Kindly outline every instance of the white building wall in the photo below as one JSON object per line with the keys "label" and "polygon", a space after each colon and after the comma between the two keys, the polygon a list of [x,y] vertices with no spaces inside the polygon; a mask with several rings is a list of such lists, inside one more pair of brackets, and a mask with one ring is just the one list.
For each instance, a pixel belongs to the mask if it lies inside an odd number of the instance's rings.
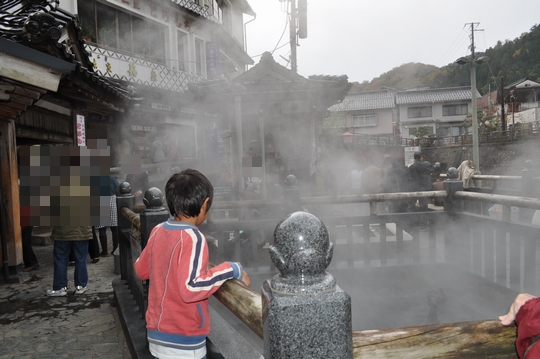
{"label": "white building wall", "polygon": [[[371,135],[384,134],[389,134],[393,133],[392,123],[393,119],[393,109],[380,109],[378,110],[374,110],[349,113],[346,116],[346,127],[353,128],[355,133],[367,134]],[[353,127],[353,116],[358,115],[377,115],[377,126],[363,126]]]}
{"label": "white building wall", "polygon": [[[205,43],[213,40],[210,28],[206,26],[211,21],[202,17],[196,17],[189,15],[174,4],[170,5],[155,1],[143,0],[137,2],[137,9],[134,1],[124,2],[120,0],[105,0],[100,2],[124,12],[155,22],[165,27],[165,55],[166,61],[165,65],[152,65],[145,61],[137,61],[137,56],[113,55],[114,50],[110,50],[112,56],[103,56],[103,51],[92,51],[100,48],[100,46],[90,48],[91,58],[95,65],[95,70],[103,75],[127,81],[160,87],[165,83],[168,89],[178,91],[178,86],[171,84],[176,81],[183,84],[186,75],[206,77],[206,56],[203,44],[200,62],[202,73],[197,74],[197,64],[196,39],[201,40]],[[244,47],[243,15],[241,11],[231,7],[231,33],[241,46]],[[188,34],[185,59],[185,74],[173,73],[169,70],[177,70],[179,66],[179,59],[177,43],[178,39],[178,30]],[[77,14],[77,0],[61,0],[61,7],[70,12]],[[244,71],[243,63],[235,63],[239,73]],[[133,71],[129,71],[132,65],[136,65],[136,76]],[[236,59],[239,57],[228,53],[229,58]],[[226,54],[228,49],[219,49]],[[170,81],[171,76],[176,80]]]}

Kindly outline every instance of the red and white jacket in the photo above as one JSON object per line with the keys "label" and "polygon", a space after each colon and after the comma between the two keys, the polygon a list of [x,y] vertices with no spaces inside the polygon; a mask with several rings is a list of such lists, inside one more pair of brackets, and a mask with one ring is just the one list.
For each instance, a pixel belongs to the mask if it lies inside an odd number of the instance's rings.
{"label": "red and white jacket", "polygon": [[540,359],[540,343],[538,343],[540,336],[540,298],[533,298],[524,303],[518,311],[515,317],[515,321],[517,325],[517,333],[516,348],[519,358],[524,359]]}
{"label": "red and white jacket", "polygon": [[155,227],[152,231],[147,244],[140,256],[134,264],[136,275],[143,280],[150,279],[148,298],[148,306],[146,314],[146,323],[149,342],[157,345],[186,350],[198,349],[205,345],[206,336],[210,333],[210,318],[208,308],[208,299],[225,281],[233,278],[242,279],[242,268],[239,263],[225,262],[208,270],[208,251],[205,237],[196,226],[170,219]]}

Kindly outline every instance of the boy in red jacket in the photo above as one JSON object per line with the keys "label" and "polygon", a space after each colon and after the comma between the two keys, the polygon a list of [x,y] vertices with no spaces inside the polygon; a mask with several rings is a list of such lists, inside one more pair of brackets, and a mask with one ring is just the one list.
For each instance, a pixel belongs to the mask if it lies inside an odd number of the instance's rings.
{"label": "boy in red jacket", "polygon": [[158,225],[152,230],[147,244],[134,265],[137,276],[143,280],[150,280],[146,318],[147,335],[151,354],[158,359],[171,359],[188,358],[197,359],[206,358],[206,338],[210,331],[210,318],[208,308],[208,298],[227,280],[234,278],[241,280],[248,286],[250,282],[248,275],[243,270],[241,264],[234,262],[225,262],[208,270],[208,251],[205,237],[196,227],[205,221],[211,205],[213,194],[213,187],[207,178],[199,171],[188,169],[172,176],[168,181],[165,189],[166,199],[172,218]]}

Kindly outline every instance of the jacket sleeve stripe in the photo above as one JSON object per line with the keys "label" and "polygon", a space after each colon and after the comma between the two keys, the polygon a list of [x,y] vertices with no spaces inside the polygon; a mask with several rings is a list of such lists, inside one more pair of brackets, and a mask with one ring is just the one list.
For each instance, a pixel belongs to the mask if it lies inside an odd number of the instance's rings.
{"label": "jacket sleeve stripe", "polygon": [[234,277],[234,271],[232,267],[223,270],[210,273],[208,277],[200,277],[201,270],[200,263],[203,263],[204,247],[204,242],[205,240],[198,231],[189,231],[191,239],[194,242],[192,247],[190,265],[190,275],[188,279],[187,286],[188,290],[198,292],[208,290],[217,285],[221,285],[225,281]]}

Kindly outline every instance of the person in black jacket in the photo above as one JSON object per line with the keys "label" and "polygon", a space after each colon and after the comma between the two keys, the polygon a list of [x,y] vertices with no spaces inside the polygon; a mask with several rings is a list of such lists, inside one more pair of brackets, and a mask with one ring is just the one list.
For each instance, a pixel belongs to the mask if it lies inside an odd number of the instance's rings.
{"label": "person in black jacket", "polygon": [[[407,173],[399,159],[388,157],[382,162],[381,168],[384,174],[384,178],[381,184],[383,192],[389,193],[404,192],[408,191]],[[407,203],[402,201],[396,201],[389,203],[388,210],[393,213],[404,212],[407,207]]]}
{"label": "person in black jacket", "polygon": [[[409,191],[429,191],[433,190],[433,187],[431,173],[435,171],[440,167],[440,163],[437,161],[434,165],[427,161],[425,161],[423,154],[420,152],[414,152],[414,162],[408,167],[409,183]],[[428,211],[428,199],[420,199],[419,202],[420,206],[418,210],[421,211]]]}

